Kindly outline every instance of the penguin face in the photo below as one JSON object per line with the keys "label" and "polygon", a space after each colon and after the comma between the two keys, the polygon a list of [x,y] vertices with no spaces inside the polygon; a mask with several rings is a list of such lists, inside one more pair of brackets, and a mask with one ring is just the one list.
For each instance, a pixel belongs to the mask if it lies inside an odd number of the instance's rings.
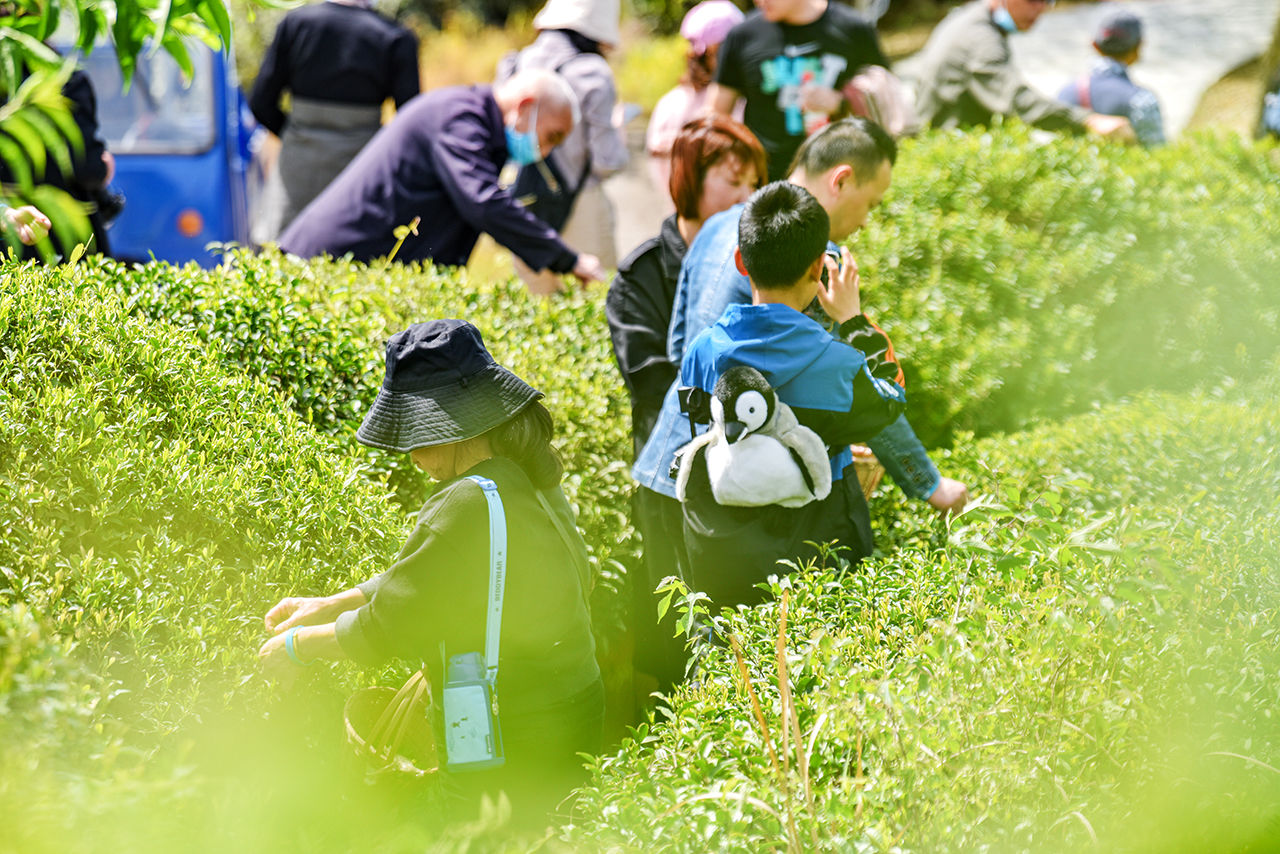
{"label": "penguin face", "polygon": [[759,429],[767,420],[770,408],[769,403],[761,392],[754,390],[748,390],[738,395],[734,402],[734,411],[736,418],[736,422],[744,425],[744,433],[750,433]]}
{"label": "penguin face", "polygon": [[753,368],[738,366],[726,371],[717,381],[714,398],[711,403],[713,418],[723,426],[726,440],[731,444],[752,433],[756,432],[769,423],[776,405],[776,395],[760,373]]}

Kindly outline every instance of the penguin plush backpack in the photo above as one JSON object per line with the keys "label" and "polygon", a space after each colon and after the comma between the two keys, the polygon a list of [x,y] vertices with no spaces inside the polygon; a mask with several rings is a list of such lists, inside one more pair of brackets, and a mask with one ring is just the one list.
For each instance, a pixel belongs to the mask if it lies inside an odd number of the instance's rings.
{"label": "penguin plush backpack", "polygon": [[774,504],[795,509],[829,496],[833,484],[827,449],[817,433],[800,424],[787,404],[779,400],[775,391],[757,369],[739,365],[724,372],[717,380],[710,403],[711,428],[682,447],[678,453],[677,498],[684,503],[693,467],[704,460],[711,492],[717,504],[734,507],[760,507]]}

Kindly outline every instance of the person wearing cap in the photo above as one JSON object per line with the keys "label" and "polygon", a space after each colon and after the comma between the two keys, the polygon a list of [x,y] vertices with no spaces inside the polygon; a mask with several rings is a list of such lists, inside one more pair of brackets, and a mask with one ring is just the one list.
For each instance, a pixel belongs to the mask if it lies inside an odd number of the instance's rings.
{"label": "person wearing cap", "polygon": [[757,10],[728,32],[720,49],[712,99],[715,111],[729,115],[739,97],[745,98],[744,122],[762,142],[768,157],[769,181],[786,178],[793,156],[808,134],[830,121],[847,115],[851,105],[844,92],[847,85],[863,66],[889,67],[874,28],[862,15],[842,3],[829,0],[756,0]]}
{"label": "person wearing cap", "polygon": [[[384,101],[391,98],[398,109],[420,92],[418,42],[412,31],[381,16],[368,0],[326,0],[291,10],[280,23],[265,54],[248,101],[256,121],[281,140],[281,149],[268,178],[254,226],[254,242],[260,245],[274,241],[300,211],[336,177],[380,128]],[[290,92],[290,111],[287,115],[279,105],[285,89]]]}
{"label": "person wearing cap", "polygon": [[[712,111],[711,96],[719,48],[729,31],[746,17],[730,0],[704,0],[689,10],[682,21],[680,33],[689,43],[686,70],[678,85],[663,95],[653,109],[646,133],[646,149],[653,186],[660,190],[667,216],[675,211],[668,190],[671,173],[672,146],[677,136],[688,123]],[[740,122],[743,116],[743,104],[740,99],[733,109],[733,118]]]}
{"label": "person wearing cap", "polygon": [[1135,138],[1127,118],[1108,116],[1050,98],[1034,90],[1013,63],[1009,39],[1012,34],[1030,29],[1054,0],[974,0],[952,12],[935,28],[922,51],[917,80],[916,109],[922,122],[941,129],[990,125],[996,116],[1011,116],[1037,128],[1091,133],[1128,142]]}
{"label": "person wearing cap", "polygon": [[1058,96],[1061,101],[1106,115],[1124,117],[1131,123],[1139,143],[1147,147],[1164,144],[1165,138],[1159,103],[1154,93],[1133,83],[1128,74],[1128,69],[1139,57],[1142,41],[1142,27],[1140,19],[1124,11],[1110,14],[1102,20],[1092,45],[1100,55],[1088,73],[1063,87]]}
{"label": "person wearing cap", "polygon": [[550,443],[554,424],[536,389],[492,359],[477,328],[462,320],[450,319],[416,324],[393,336],[387,345],[385,380],[356,437],[369,446],[408,455],[440,485],[418,514],[408,540],[386,572],[344,592],[327,597],[292,597],[281,600],[264,617],[271,636],[258,651],[267,675],[288,678],[313,661],[350,659],[374,667],[394,658],[425,662],[435,686],[443,686],[441,644],[448,656],[484,649],[490,568],[489,507],[481,487],[467,476],[480,475],[496,484],[507,523],[506,577],[496,690],[506,763],[498,769],[470,773],[462,783],[469,793],[507,791],[518,814],[536,821],[585,776],[579,753],[600,750],[604,700],[587,605],[587,554],[561,486],[562,464]]}
{"label": "person wearing cap", "polygon": [[[573,274],[586,281],[603,280],[605,272],[596,256],[570,248],[551,228],[524,209],[498,181],[505,163],[531,163],[549,154],[572,130],[580,118],[577,97],[562,77],[544,70],[526,69],[500,85],[457,86],[434,90],[413,98],[382,128],[338,177],[297,216],[278,241],[281,250],[304,258],[350,254],[358,262],[387,256],[395,249],[394,261],[431,261],[445,265],[466,265],[480,233],[486,232],[534,269]],[[400,242],[395,231],[416,221],[418,225]]]}
{"label": "person wearing cap", "polygon": [[[517,53],[509,54],[500,64],[497,77],[501,82],[522,69],[538,68],[556,72],[566,80],[578,98],[581,108],[581,120],[548,158],[576,198],[560,234],[570,244],[596,256],[605,268],[615,269],[618,258],[615,237],[615,211],[600,182],[627,166],[629,154],[623,131],[614,77],[605,55],[619,44],[619,0],[549,0],[534,18],[533,25],[538,34],[534,42]],[[516,271],[534,293],[546,294],[559,288],[558,279],[535,272],[516,258]]]}

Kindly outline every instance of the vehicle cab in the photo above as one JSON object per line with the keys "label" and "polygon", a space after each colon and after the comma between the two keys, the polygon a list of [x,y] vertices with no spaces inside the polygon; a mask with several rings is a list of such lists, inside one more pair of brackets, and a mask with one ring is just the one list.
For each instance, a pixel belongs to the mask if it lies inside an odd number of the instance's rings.
{"label": "vehicle cab", "polygon": [[250,138],[255,126],[239,88],[230,56],[199,43],[188,45],[195,74],[187,81],[175,60],[164,51],[142,51],[129,87],[125,87],[114,50],[109,44],[98,47],[81,62],[95,89],[100,133],[117,164],[112,185],[126,197],[125,208],[109,229],[112,254],[119,259],[144,262],[153,258],[177,264],[194,261],[205,267],[217,265],[219,258],[208,243],[249,243],[248,177],[251,169]]}

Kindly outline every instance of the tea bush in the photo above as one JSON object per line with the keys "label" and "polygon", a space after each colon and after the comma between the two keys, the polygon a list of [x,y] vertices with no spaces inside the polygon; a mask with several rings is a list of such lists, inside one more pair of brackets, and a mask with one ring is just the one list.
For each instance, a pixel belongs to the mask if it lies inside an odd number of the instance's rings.
{"label": "tea bush", "polygon": [[948,442],[956,429],[984,434],[1015,429],[1145,388],[1182,389],[1254,373],[1280,350],[1280,311],[1273,294],[1280,277],[1280,160],[1275,149],[1258,149],[1238,140],[1195,138],[1153,152],[1055,135],[1048,143],[1035,143],[1023,126],[1011,125],[986,134],[930,133],[903,144],[887,201],[854,247],[867,285],[865,301],[894,337],[907,371],[913,423],[929,445]]}
{"label": "tea bush", "polygon": [[[546,394],[546,402],[558,423],[556,446],[570,463],[564,489],[576,508],[605,592],[615,590],[621,567],[633,560],[635,549],[624,510],[629,489],[626,396],[613,363],[599,292],[575,293],[552,302],[530,298],[518,280],[493,283],[475,281],[463,270],[427,266],[374,265],[318,260],[306,265],[276,254],[236,253],[217,271],[155,264],[132,270],[110,261],[76,272],[80,286],[124,301],[130,312],[180,325],[213,347],[227,365],[260,378],[280,392],[291,407],[320,431],[335,436],[334,451],[359,456],[372,472],[389,474],[405,508],[416,508],[426,495],[427,480],[404,455],[385,454],[358,446],[353,434],[382,384],[385,339],[409,324],[441,317],[462,317],[476,324],[496,358]],[[611,605],[611,597],[600,596],[601,606]]]}
{"label": "tea bush", "polygon": [[[276,599],[294,592],[319,595],[371,575],[392,558],[411,521],[379,489],[358,476],[358,464],[338,456],[261,383],[226,369],[201,343],[174,326],[133,317],[96,287],[79,287],[55,273],[29,268],[8,270],[0,305],[0,611],[0,814],[5,850],[132,849],[147,838],[160,850],[193,850],[190,844],[161,845],[155,835],[180,837],[211,795],[249,805],[264,789],[243,792],[244,780],[222,781],[214,770],[237,761],[250,780],[268,773],[246,744],[264,710],[282,705],[254,674],[253,654],[263,635],[261,616]],[[331,696],[306,688],[295,699],[301,706],[326,704],[325,730],[340,720],[332,702],[354,683],[341,668]],[[270,738],[251,745],[269,757]],[[306,775],[289,781],[305,788]]]}
{"label": "tea bush", "polygon": [[[731,850],[1082,850],[1272,850],[1280,839],[1280,723],[1275,714],[1280,627],[1280,549],[1270,534],[1280,522],[1280,454],[1268,438],[1280,434],[1280,412],[1272,387],[1241,399],[1153,398],[1002,440],[974,443],[950,462],[990,487],[990,497],[952,526],[942,547],[904,549],[847,575],[815,568],[774,585],[789,596],[784,639],[788,681],[778,678],[779,601],[726,616],[722,627],[741,639],[752,684],[764,707],[757,718],[735,657],[725,648],[705,649],[699,684],[678,693],[668,720],[643,728],[615,755],[598,760],[596,785],[585,792],[569,838],[586,849],[661,847],[672,851]],[[784,716],[781,686],[786,684],[796,715]]]}
{"label": "tea bush", "polygon": [[[675,698],[672,714],[605,759],[563,840],[571,848],[767,849],[821,846],[851,850],[1076,849],[1095,835],[1117,850],[1164,838],[1218,851],[1267,840],[1263,805],[1275,803],[1276,545],[1276,388],[1254,379],[1276,373],[1277,170],[1268,152],[1202,139],[1149,154],[1062,140],[1040,147],[1014,128],[979,137],[932,134],[904,146],[887,212],[857,242],[869,303],[907,357],[913,420],[924,435],[953,444],[939,464],[989,497],[951,529],[883,492],[873,503],[881,551],[868,569],[846,577],[815,570],[790,581],[788,662],[810,793],[785,749],[776,775],[731,655],[709,649],[699,687]],[[507,846],[492,817],[443,837],[411,800],[351,783],[335,727],[343,694],[364,677],[342,666],[280,694],[253,677],[262,611],[286,592],[322,593],[372,574],[392,555],[428,485],[399,458],[362,449],[351,436],[379,386],[385,337],[412,322],[453,315],[476,322],[497,358],[547,393],[574,502],[600,579],[596,615],[606,647],[614,638],[616,590],[637,548],[627,517],[629,442],[626,397],[612,361],[599,287],[538,301],[514,281],[477,281],[462,270],[233,253],[219,270],[91,262],[66,270],[0,265],[0,827],[0,850],[172,850],[295,848],[417,850]],[[778,604],[731,616],[775,742],[782,699],[773,676]],[[1148,386],[1203,393],[1143,400],[1008,437],[975,438],[1089,408]]]}

